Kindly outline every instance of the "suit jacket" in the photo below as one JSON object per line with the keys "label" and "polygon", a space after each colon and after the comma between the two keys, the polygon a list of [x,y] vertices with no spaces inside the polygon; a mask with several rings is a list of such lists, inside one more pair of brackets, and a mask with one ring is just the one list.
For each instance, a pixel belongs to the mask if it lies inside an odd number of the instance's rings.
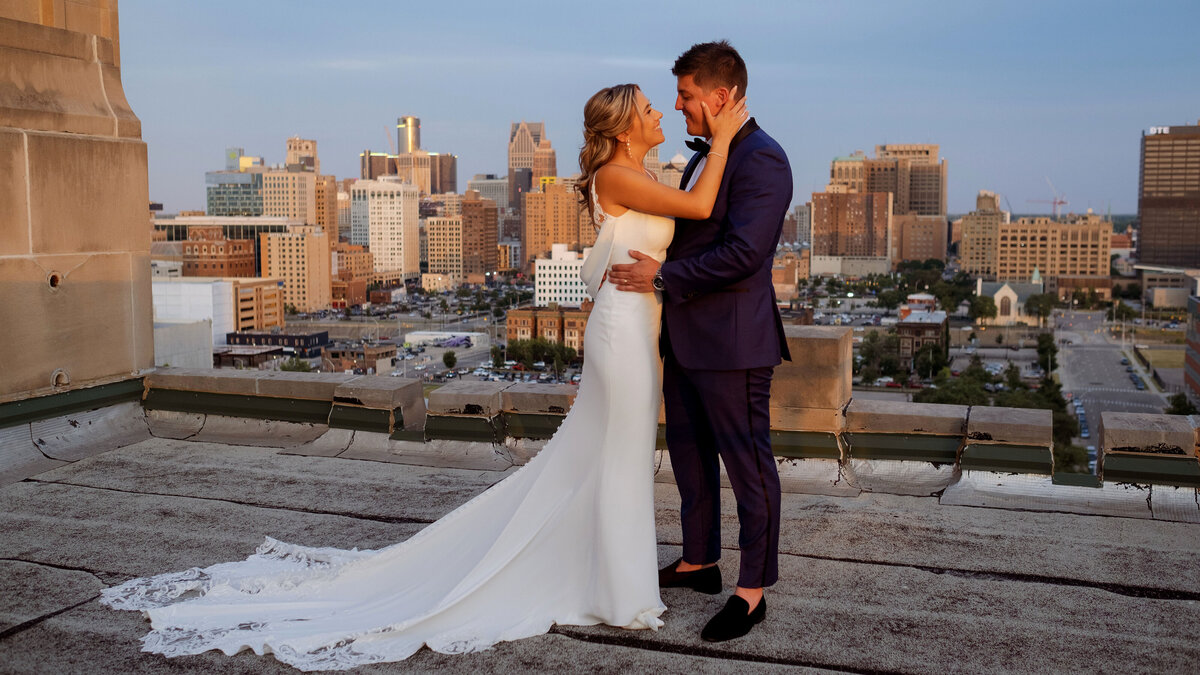
{"label": "suit jacket", "polygon": [[[773,287],[771,269],[784,218],[792,197],[792,177],[785,151],[750,118],[731,142],[725,170],[712,213],[707,220],[676,219],[675,234],[660,272],[664,280],[662,348],[669,349],[683,368],[702,370],[739,370],[777,365],[790,357]],[[688,164],[680,186],[685,189],[700,157],[698,152]]]}

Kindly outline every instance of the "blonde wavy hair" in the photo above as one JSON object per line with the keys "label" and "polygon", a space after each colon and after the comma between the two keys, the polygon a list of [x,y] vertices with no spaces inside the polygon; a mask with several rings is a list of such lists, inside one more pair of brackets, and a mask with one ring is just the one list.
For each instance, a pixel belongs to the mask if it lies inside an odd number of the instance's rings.
{"label": "blonde wavy hair", "polygon": [[591,186],[597,170],[613,156],[619,144],[616,136],[630,128],[635,114],[636,94],[640,89],[636,84],[621,84],[599,90],[588,100],[584,109],[584,141],[579,154],[580,178],[576,185],[581,205],[586,207],[594,225],[595,206],[590,198]]}

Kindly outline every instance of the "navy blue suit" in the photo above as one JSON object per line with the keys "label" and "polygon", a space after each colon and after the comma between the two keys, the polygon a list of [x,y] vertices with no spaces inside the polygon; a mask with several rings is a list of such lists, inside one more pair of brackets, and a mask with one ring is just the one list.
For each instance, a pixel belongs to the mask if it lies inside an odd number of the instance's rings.
{"label": "navy blue suit", "polygon": [[[733,139],[716,202],[708,220],[677,219],[674,238],[661,269],[664,284],[662,337],[667,443],[682,501],[681,516],[684,539],[684,560],[695,565],[716,562],[720,556],[720,457],[737,498],[740,533],[741,562],[738,585],[747,588],[766,587],[776,582],[781,487],[770,443],[769,398],[773,368],[789,355],[771,279],[773,258],[792,195],[792,179],[787,157],[782,148],[750,119]],[[681,187],[685,188],[701,156],[696,154],[685,171]]]}

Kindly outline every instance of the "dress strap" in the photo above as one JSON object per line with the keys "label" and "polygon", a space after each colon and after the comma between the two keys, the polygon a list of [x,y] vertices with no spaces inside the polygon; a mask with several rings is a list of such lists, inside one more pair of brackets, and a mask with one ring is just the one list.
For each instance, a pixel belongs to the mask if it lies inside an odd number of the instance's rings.
{"label": "dress strap", "polygon": [[593,218],[595,225],[601,225],[610,217],[600,205],[595,186],[595,175],[593,175],[589,181],[590,190],[593,208]]}

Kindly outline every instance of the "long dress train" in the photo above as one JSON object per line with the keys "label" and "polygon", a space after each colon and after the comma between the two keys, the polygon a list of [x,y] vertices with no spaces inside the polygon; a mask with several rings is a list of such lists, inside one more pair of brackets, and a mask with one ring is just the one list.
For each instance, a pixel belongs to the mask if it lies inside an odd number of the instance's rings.
{"label": "long dress train", "polygon": [[576,401],[555,435],[527,465],[402,543],[375,551],[302,547],[269,539],[249,559],[134,580],[104,591],[101,601],[115,608],[145,611],[153,629],[143,639],[143,650],[173,657],[216,649],[231,655],[247,648],[305,670],[350,668],[362,664],[405,659],[425,645],[438,652],[461,653],[483,650],[496,643],[545,633],[553,624],[589,625],[601,623],[635,629],[661,627],[653,498],[653,450],[661,392],[658,346],[661,306],[657,295],[620,292],[599,280],[611,263],[630,262],[626,250],[637,249],[662,260],[673,233],[672,220],[631,211],[616,217],[597,215],[603,226],[582,274],[596,300],[585,332],[583,376]]}

